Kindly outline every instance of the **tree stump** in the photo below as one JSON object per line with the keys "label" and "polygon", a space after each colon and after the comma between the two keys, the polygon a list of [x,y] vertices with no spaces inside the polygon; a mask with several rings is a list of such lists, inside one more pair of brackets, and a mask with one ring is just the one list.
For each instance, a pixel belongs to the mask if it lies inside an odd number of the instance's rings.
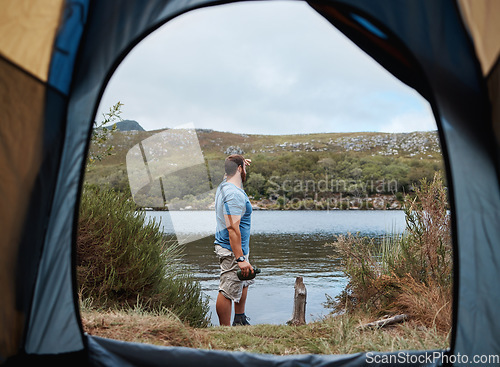
{"label": "tree stump", "polygon": [[303,325],[307,322],[305,321],[306,303],[306,299],[307,293],[306,288],[303,282],[303,277],[296,277],[295,287],[294,304],[293,310],[292,319],[287,322],[290,325]]}

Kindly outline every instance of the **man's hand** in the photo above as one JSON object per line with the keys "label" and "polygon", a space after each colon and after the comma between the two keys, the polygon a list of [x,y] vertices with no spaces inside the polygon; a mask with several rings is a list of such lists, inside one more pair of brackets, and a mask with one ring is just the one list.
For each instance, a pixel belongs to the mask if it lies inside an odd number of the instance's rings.
{"label": "man's hand", "polygon": [[244,159],[244,162],[245,166],[250,166],[251,162],[251,159]]}
{"label": "man's hand", "polygon": [[238,265],[241,270],[243,276],[246,277],[254,271],[253,268],[249,262],[245,260],[246,261],[238,262],[237,263]]}

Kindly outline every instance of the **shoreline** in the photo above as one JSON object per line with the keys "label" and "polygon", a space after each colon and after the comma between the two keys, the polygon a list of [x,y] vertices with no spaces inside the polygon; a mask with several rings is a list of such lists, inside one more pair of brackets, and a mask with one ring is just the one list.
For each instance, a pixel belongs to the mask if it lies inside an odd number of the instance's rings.
{"label": "shoreline", "polygon": [[[258,200],[250,197],[250,202],[253,210],[297,211],[341,211],[345,210],[370,211],[403,210],[404,206],[404,200],[399,199],[394,195],[387,195],[377,194],[377,195],[362,197],[342,197],[342,195],[326,199],[315,200],[311,198],[300,199],[296,198],[288,199],[280,196],[277,200],[264,199]],[[169,204],[165,207],[138,207],[136,211],[205,211],[214,210],[214,204],[205,200],[192,202],[180,201],[175,201]]]}

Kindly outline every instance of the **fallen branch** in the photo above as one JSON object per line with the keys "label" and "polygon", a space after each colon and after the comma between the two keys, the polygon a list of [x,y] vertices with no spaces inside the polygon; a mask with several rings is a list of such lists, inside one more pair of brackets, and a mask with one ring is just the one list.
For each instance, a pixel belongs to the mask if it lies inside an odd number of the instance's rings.
{"label": "fallen branch", "polygon": [[408,315],[404,314],[400,314],[395,316],[378,320],[373,322],[358,326],[358,328],[362,329],[373,328],[380,328],[397,323],[403,322],[409,318]]}

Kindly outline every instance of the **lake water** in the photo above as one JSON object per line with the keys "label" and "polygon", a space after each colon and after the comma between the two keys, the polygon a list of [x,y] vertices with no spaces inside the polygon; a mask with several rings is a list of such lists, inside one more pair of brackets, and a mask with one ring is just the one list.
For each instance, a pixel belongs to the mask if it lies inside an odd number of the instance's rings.
{"label": "lake water", "polygon": [[[340,262],[331,248],[324,244],[333,242],[337,234],[358,233],[364,236],[377,237],[390,233],[403,232],[405,225],[404,211],[362,211],[358,210],[338,211],[266,211],[253,210],[250,244],[250,262],[263,271],[257,276],[255,284],[249,288],[246,309],[251,324],[283,324],[291,318],[293,307],[294,287],[296,276],[302,276],[307,290],[306,321],[310,322],[328,314],[330,310],[322,305],[327,301],[326,294],[334,298],[345,288],[347,281],[343,274]],[[215,300],[217,296],[219,275],[218,261],[213,251],[215,223],[215,215],[213,211],[179,211],[177,212],[147,212],[147,218],[161,221],[162,228],[165,233],[176,234],[181,242],[185,242],[185,261],[190,266],[209,300],[212,324],[219,325],[215,309]]]}

